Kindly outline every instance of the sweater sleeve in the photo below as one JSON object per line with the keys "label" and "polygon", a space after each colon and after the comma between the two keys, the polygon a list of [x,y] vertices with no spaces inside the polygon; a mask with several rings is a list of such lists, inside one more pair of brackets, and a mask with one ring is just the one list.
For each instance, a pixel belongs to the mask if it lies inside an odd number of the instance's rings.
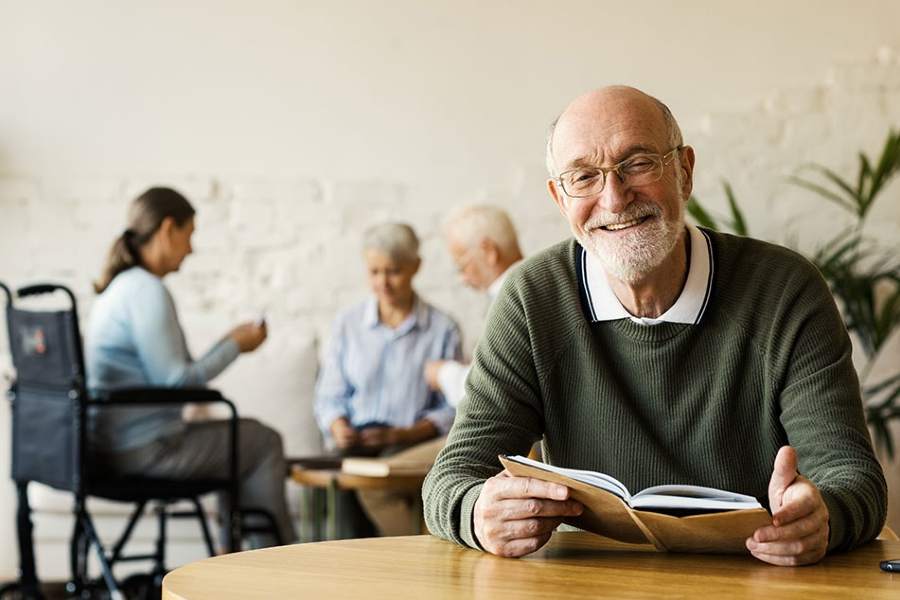
{"label": "sweater sleeve", "polygon": [[805,283],[790,299],[789,308],[773,327],[772,339],[775,346],[783,349],[784,372],[780,396],[781,421],[790,443],[798,452],[800,472],[818,487],[829,511],[830,529],[829,550],[846,550],[874,539],[885,521],[887,490],[882,469],[873,451],[861,403],[859,383],[851,359],[852,348],[848,334],[827,285],[817,272],[811,272]]}
{"label": "sweater sleeve", "polygon": [[515,293],[515,287],[507,285],[503,295],[495,302],[488,319],[485,335],[479,341],[466,389],[446,445],[439,455],[424,484],[423,493],[426,523],[433,534],[475,548],[480,548],[472,527],[473,510],[484,480],[501,472],[498,454],[524,454],[542,434],[541,400],[537,373],[533,362],[532,351],[525,312]]}
{"label": "sweater sleeve", "polygon": [[140,300],[129,304],[129,317],[135,346],[148,380],[151,384],[168,387],[202,387],[219,374],[239,356],[239,348],[232,338],[223,338],[198,360],[194,361],[189,354],[172,298],[164,286],[160,283],[156,285],[142,285],[135,295]]}

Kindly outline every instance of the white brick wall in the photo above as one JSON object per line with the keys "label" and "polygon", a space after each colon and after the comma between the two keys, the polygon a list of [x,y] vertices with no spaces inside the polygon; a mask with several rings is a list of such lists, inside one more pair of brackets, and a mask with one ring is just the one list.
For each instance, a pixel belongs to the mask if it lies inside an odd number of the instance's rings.
{"label": "white brick wall", "polygon": [[[187,195],[198,210],[195,253],[169,281],[194,353],[201,352],[233,324],[265,310],[271,326],[265,365],[281,375],[292,372],[292,344],[325,340],[334,312],[366,294],[358,240],[365,227],[390,218],[409,221],[422,237],[424,265],[416,284],[423,296],[453,314],[461,323],[468,353],[481,329],[486,299],[460,286],[439,236],[439,222],[454,203],[492,201],[510,209],[528,254],[568,235],[566,227],[545,192],[541,123],[534,123],[533,113],[550,115],[575,93],[599,79],[581,76],[560,93],[529,102],[527,94],[503,116],[492,105],[488,114],[507,119],[497,136],[521,141],[523,127],[532,141],[527,152],[498,145],[485,150],[465,138],[470,129],[459,126],[459,139],[435,138],[434,143],[467,148],[470,154],[449,157],[431,148],[424,149],[415,174],[392,169],[381,148],[372,148],[373,160],[385,175],[373,176],[373,169],[343,169],[311,168],[301,163],[293,175],[280,166],[267,170],[256,161],[248,169],[124,171],[113,158],[117,148],[104,147],[94,169],[66,174],[65,169],[5,170],[0,162],[0,280],[19,285],[39,279],[64,282],[77,292],[83,321],[90,319],[91,280],[96,277],[109,243],[123,227],[127,202],[150,184],[172,185]],[[841,211],[786,183],[784,177],[804,162],[815,161],[849,173],[855,171],[856,151],[878,152],[888,126],[900,127],[900,59],[895,51],[886,47],[866,57],[863,51],[795,84],[771,89],[763,80],[750,98],[737,99],[723,89],[724,102],[716,97],[719,74],[713,71],[686,111],[673,104],[688,142],[696,148],[695,194],[719,214],[727,210],[719,179],[730,180],[757,236],[779,241],[795,240],[806,251],[847,224]],[[900,244],[900,181],[892,183],[871,220],[870,233],[884,243]],[[304,400],[285,399],[285,416],[296,410],[297,427],[308,429],[308,389]],[[12,497],[7,489],[0,491],[0,531],[12,524]],[[499,150],[510,150],[508,162],[491,155],[489,166],[469,173],[462,167],[479,163],[479,153]],[[460,70],[450,73],[475,93],[483,80]],[[0,433],[0,482],[8,478],[8,447]],[[356,115],[337,133],[341,140],[352,140],[362,116]],[[483,127],[492,126],[475,99],[466,114]],[[317,439],[288,440],[292,452],[315,451]],[[436,132],[453,131],[452,114],[432,117]],[[894,464],[893,527],[900,529],[898,486]],[[0,575],[13,571],[15,553],[0,555]],[[0,370],[9,367],[4,331],[0,335]],[[8,431],[8,407],[0,406],[0,431]],[[386,127],[386,138],[413,134]],[[896,343],[887,363],[896,364],[900,343]],[[668,70],[656,74],[671,88]],[[27,137],[23,150],[37,156]],[[60,144],[66,149],[74,142],[62,136]],[[263,396],[270,384],[259,376]],[[693,41],[689,48],[704,48],[704,41]],[[319,170],[327,174],[319,179],[308,174]],[[311,163],[321,165],[322,157],[312,156]],[[167,164],[156,157],[147,164]],[[78,124],[74,108],[68,115]],[[705,92],[709,101],[696,101]]]}

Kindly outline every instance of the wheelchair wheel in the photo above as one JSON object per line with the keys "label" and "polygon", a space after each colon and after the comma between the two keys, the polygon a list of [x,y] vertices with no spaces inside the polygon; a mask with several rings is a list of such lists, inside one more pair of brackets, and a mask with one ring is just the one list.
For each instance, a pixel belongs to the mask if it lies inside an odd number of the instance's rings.
{"label": "wheelchair wheel", "polygon": [[26,591],[19,582],[13,582],[0,586],[0,600],[45,600],[45,596],[38,590]]}
{"label": "wheelchair wheel", "polygon": [[151,574],[137,574],[127,577],[121,584],[121,589],[123,593],[128,600],[160,600],[161,596],[161,578],[155,576]]}

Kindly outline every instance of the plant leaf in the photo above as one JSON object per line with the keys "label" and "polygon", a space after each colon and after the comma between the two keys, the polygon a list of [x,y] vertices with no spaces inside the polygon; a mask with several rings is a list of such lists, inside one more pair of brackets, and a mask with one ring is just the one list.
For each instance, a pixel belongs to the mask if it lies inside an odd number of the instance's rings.
{"label": "plant leaf", "polygon": [[745,219],[743,214],[737,203],[732,187],[727,181],[723,180],[723,186],[729,205],[732,217],[730,225],[733,231],[738,235],[743,236],[747,236],[748,232]]}
{"label": "plant leaf", "polygon": [[886,184],[897,172],[900,167],[900,134],[890,130],[877,165],[871,177],[871,182],[869,192],[866,198],[866,212],[873,202],[875,197]]}
{"label": "plant leaf", "polygon": [[688,212],[697,223],[698,225],[718,232],[720,229],[715,219],[705,210],[696,197],[692,195],[689,200],[687,207]]}
{"label": "plant leaf", "polygon": [[867,397],[873,397],[892,386],[896,386],[900,385],[900,372],[899,372],[889,378],[878,383],[864,388],[864,395]]}
{"label": "plant leaf", "polygon": [[861,200],[859,192],[837,174],[833,171],[823,166],[814,164],[809,166],[823,175],[835,185],[845,192],[850,202],[858,208]]}
{"label": "plant leaf", "polygon": [[826,199],[831,201],[837,204],[846,210],[856,213],[856,208],[839,195],[818,184],[808,181],[797,176],[789,176],[788,180],[795,185],[802,187],[819,195]]}

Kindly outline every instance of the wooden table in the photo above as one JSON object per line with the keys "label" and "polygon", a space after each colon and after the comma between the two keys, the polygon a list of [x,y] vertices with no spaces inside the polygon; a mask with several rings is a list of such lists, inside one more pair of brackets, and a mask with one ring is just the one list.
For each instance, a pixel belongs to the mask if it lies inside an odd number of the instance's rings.
{"label": "wooden table", "polygon": [[793,568],[769,566],[747,555],[723,556],[655,553],[650,547],[625,545],[584,532],[556,533],[546,548],[523,559],[504,559],[461,547],[430,536],[360,539],[294,545],[226,555],[192,563],[168,573],[163,582],[163,600],[205,600],[303,598],[389,600],[459,598],[511,600],[524,598],[581,599],[586,597],[659,598],[811,598],[816,600],[858,598],[870,600],[900,598],[900,576],[879,571],[878,561],[900,556],[900,541],[876,541],[850,553],[830,556],[815,566]]}
{"label": "wooden table", "polygon": [[[298,484],[312,488],[306,512],[311,518],[313,529],[311,536],[301,535],[301,539],[323,540],[318,518],[321,513],[321,491],[325,493],[325,512],[327,520],[325,538],[330,539],[337,539],[340,519],[336,497],[339,490],[370,490],[374,489],[410,492],[420,492],[427,473],[427,468],[416,474],[389,475],[384,477],[364,476],[344,473],[338,469],[310,469],[294,464],[291,473],[291,479]],[[421,499],[417,496],[416,510],[413,511],[416,527],[421,521]]]}

